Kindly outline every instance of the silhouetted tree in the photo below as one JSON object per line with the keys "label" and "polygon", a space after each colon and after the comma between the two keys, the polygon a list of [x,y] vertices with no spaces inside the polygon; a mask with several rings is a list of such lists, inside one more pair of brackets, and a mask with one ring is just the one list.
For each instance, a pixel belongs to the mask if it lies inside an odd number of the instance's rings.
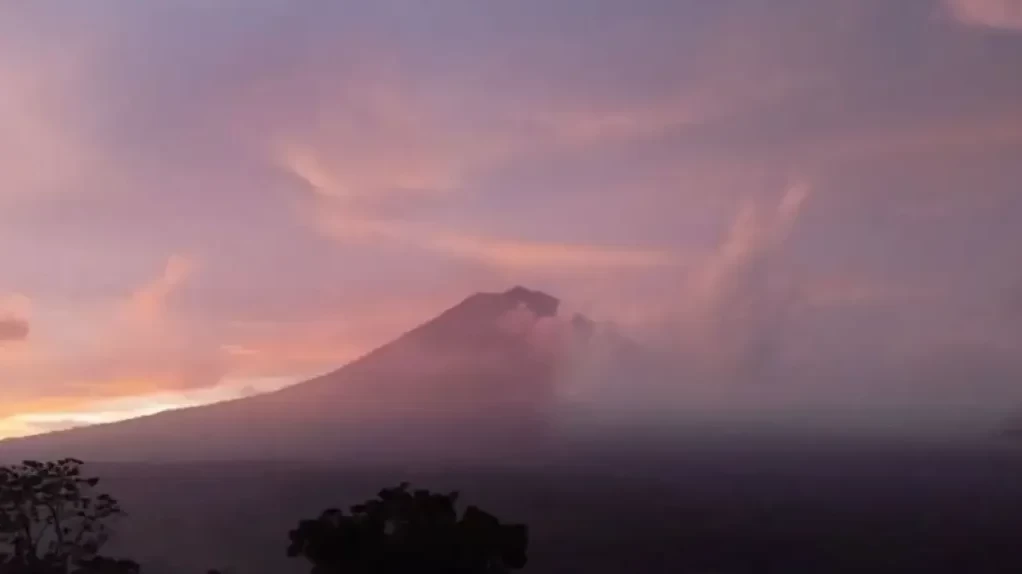
{"label": "silhouetted tree", "polygon": [[436,494],[426,490],[409,491],[407,482],[397,487],[381,490],[377,498],[351,507],[349,515],[338,509],[329,509],[313,520],[303,520],[290,534],[289,557],[306,557],[313,565],[312,574],[486,574],[506,572],[523,568],[527,560],[528,531],[526,525],[502,523],[495,517],[471,505],[459,519],[455,506],[459,493]]}
{"label": "silhouetted tree", "polygon": [[26,461],[21,464],[0,468],[0,570],[3,574],[98,573],[136,574],[140,568],[134,562],[100,557],[98,552],[108,538],[110,522],[123,513],[117,501],[109,495],[92,493],[100,479],[81,476],[82,461],[69,458],[51,462]]}

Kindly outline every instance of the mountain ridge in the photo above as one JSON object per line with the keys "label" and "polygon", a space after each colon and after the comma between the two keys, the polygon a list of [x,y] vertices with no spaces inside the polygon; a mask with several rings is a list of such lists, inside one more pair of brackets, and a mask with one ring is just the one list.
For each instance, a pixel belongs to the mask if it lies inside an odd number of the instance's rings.
{"label": "mountain ridge", "polygon": [[[272,392],[193,407],[165,411],[147,416],[0,441],[0,459],[45,457],[49,455],[112,460],[182,460],[246,454],[246,458],[306,457],[339,452],[364,453],[369,448],[434,451],[435,446],[465,443],[467,451],[492,449],[496,443],[533,442],[542,434],[544,406],[552,399],[556,357],[538,351],[528,332],[537,321],[558,317],[560,302],[556,297],[517,285],[501,293],[475,293],[431,319],[342,366],[324,374]],[[577,315],[568,322],[574,335],[583,336],[594,323]],[[475,434],[479,443],[470,447],[465,436]],[[515,326],[516,320],[528,325],[523,332]]]}

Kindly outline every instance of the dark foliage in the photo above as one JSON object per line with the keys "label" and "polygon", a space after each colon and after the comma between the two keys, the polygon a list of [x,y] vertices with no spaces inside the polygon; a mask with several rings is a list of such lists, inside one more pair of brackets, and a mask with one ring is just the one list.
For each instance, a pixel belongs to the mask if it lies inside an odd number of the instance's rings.
{"label": "dark foliage", "polygon": [[138,565],[132,562],[101,557],[98,553],[109,537],[110,522],[122,513],[118,501],[106,494],[93,494],[99,479],[81,476],[82,461],[68,458],[52,462],[25,461],[21,464],[0,468],[0,570],[3,574],[92,573],[131,574],[139,572]]}
{"label": "dark foliage", "polygon": [[[408,491],[408,483],[381,491],[377,498],[352,507],[347,515],[341,510],[328,509],[317,520],[304,520],[290,534],[289,557],[306,557],[313,565],[313,573],[396,574],[427,573],[448,574],[494,574],[524,568],[529,535],[525,526],[502,524],[497,518],[473,506],[468,508],[459,519],[455,506],[458,494],[435,494],[426,490]],[[0,574],[141,574],[141,567],[137,562],[101,556],[100,551],[109,538],[111,521],[123,513],[117,501],[109,495],[93,493],[100,480],[82,475],[82,462],[73,458],[50,462],[25,461],[21,464],[0,468]],[[220,570],[210,570],[208,574],[221,574]]]}
{"label": "dark foliage", "polygon": [[124,559],[115,559],[103,557],[95,557],[88,560],[80,561],[72,574],[140,574],[141,570],[141,566],[137,563],[133,561]]}
{"label": "dark foliage", "polygon": [[407,482],[399,486],[380,491],[377,498],[351,507],[349,515],[338,509],[326,510],[318,519],[301,521],[297,529],[291,531],[288,556],[303,557],[313,563],[313,574],[353,573],[362,574],[407,574],[427,572],[441,574],[489,574],[521,569],[525,566],[528,535],[527,526],[502,524],[497,518],[473,506],[468,507],[460,519],[455,507],[458,493],[438,494],[425,490],[410,491]]}

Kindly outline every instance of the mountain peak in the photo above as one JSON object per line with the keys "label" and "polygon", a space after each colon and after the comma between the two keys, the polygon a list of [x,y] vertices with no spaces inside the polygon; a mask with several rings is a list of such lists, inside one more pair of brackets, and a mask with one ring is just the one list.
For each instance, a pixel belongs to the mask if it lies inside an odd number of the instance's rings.
{"label": "mountain peak", "polygon": [[131,420],[26,439],[0,445],[0,458],[15,460],[68,455],[109,460],[194,460],[224,458],[293,458],[344,455],[359,458],[380,455],[381,449],[405,460],[409,456],[437,456],[465,452],[474,457],[488,457],[535,447],[543,442],[560,366],[562,334],[573,335],[572,342],[588,342],[596,326],[580,314],[536,328],[539,319],[557,317],[560,301],[551,295],[519,285],[505,291],[474,294],[435,318],[337,370],[272,393]]}
{"label": "mountain peak", "polygon": [[532,290],[522,286],[516,286],[503,292],[482,292],[472,295],[427,323],[409,333],[418,338],[425,338],[432,343],[442,342],[447,343],[453,342],[459,345],[490,339],[502,318],[518,309],[526,309],[537,317],[552,317],[557,315],[560,302],[557,298],[540,291]]}
{"label": "mountain peak", "polygon": [[560,302],[557,298],[537,290],[531,290],[520,285],[511,288],[503,293],[502,296],[511,300],[517,305],[524,305],[539,317],[543,317],[556,316]]}

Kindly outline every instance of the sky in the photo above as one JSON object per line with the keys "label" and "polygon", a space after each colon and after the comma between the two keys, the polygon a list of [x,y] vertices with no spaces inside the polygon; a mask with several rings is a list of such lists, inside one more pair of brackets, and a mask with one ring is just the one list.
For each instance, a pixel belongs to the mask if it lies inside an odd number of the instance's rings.
{"label": "sky", "polygon": [[156,2],[0,2],[0,348],[0,437],[35,433],[253,394],[334,369],[478,291],[500,291],[518,283],[546,291],[595,318],[613,321],[686,357],[714,357],[714,381],[736,379],[839,405],[863,398],[941,397],[951,409],[980,403],[1022,407],[1022,129],[1022,0],[591,0],[302,2],[251,0]]}

